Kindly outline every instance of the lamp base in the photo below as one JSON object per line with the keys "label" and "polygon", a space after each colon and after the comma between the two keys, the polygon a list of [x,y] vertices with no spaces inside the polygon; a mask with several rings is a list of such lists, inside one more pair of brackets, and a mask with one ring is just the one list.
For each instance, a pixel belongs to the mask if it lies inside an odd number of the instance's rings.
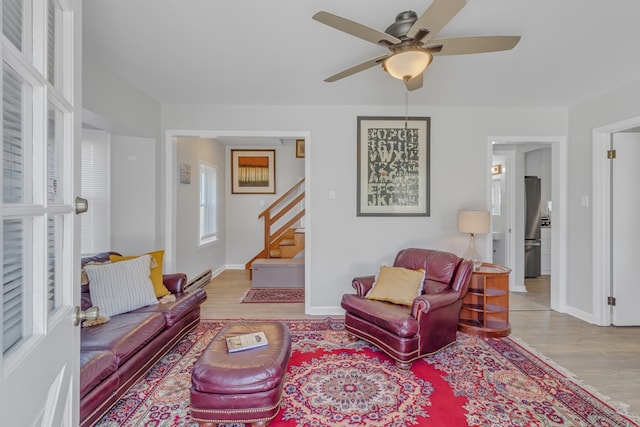
{"label": "lamp base", "polygon": [[475,241],[474,234],[470,233],[470,238],[469,245],[463,257],[466,260],[470,260],[473,264],[473,270],[475,271],[480,268],[483,262],[480,255],[477,250],[475,246]]}

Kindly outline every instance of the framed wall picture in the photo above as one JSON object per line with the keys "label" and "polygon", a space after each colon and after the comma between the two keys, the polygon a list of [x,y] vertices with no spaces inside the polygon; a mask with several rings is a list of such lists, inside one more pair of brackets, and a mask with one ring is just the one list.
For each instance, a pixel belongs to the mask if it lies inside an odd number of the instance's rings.
{"label": "framed wall picture", "polygon": [[243,150],[231,150],[231,172],[232,194],[275,194],[275,150]]}
{"label": "framed wall picture", "polygon": [[191,166],[188,164],[184,163],[180,163],[180,183],[185,184],[190,184],[191,182]]}
{"label": "framed wall picture", "polygon": [[305,140],[303,139],[296,139],[296,158],[304,158],[305,156]]}
{"label": "framed wall picture", "polygon": [[357,136],[357,216],[430,216],[430,117],[362,117],[358,116]]}

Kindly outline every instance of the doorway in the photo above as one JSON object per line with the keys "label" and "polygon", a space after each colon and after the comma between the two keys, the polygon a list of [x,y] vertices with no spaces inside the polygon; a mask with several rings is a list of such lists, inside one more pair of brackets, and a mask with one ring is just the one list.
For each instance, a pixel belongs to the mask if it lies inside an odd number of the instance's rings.
{"label": "doorway", "polygon": [[[304,162],[305,220],[305,248],[304,252],[305,266],[305,313],[310,305],[311,273],[312,265],[311,261],[312,235],[311,225],[310,161],[311,141],[310,132],[298,131],[227,131],[205,130],[167,130],[165,137],[165,192],[166,196],[165,203],[165,262],[168,268],[174,268],[176,260],[176,189],[178,185],[177,150],[177,139],[181,137],[188,137],[207,138],[226,141],[223,143],[229,147],[244,144],[253,147],[260,145],[262,140],[266,144],[273,144],[274,141],[305,139],[305,151]],[[241,264],[232,264],[226,263],[225,268],[244,268],[244,258]],[[264,201],[260,200],[256,202],[261,205]]]}
{"label": "doorway", "polygon": [[[495,247],[503,251],[504,263],[513,270],[510,275],[510,291],[515,292],[526,292],[525,275],[524,231],[525,227],[524,200],[524,177],[527,172],[525,153],[543,149],[551,150],[550,163],[543,166],[549,169],[546,173],[552,177],[548,192],[543,196],[542,213],[550,215],[553,220],[553,227],[549,227],[545,235],[549,247],[548,260],[544,266],[549,285],[549,307],[555,311],[566,312],[565,284],[566,266],[564,261],[566,256],[566,240],[564,231],[566,227],[566,174],[566,137],[490,137],[489,142],[490,164],[488,170],[494,165],[494,159],[503,159],[502,167],[504,188],[502,195],[503,217],[500,221],[494,221],[496,225],[502,224],[503,230],[494,230],[502,240],[490,242]],[[490,174],[489,191],[492,196],[496,186],[493,174]]]}
{"label": "doorway", "polygon": [[[633,288],[624,285],[631,282],[624,278],[626,267],[630,262],[624,262],[624,256],[630,252],[619,248],[618,244],[636,230],[635,224],[631,227],[624,227],[623,219],[618,215],[626,209],[632,212],[638,211],[628,203],[635,203],[636,207],[639,201],[635,190],[625,191],[624,186],[628,181],[637,182],[634,172],[639,154],[635,151],[640,143],[640,116],[594,129],[593,135],[593,235],[593,322],[605,327],[613,324],[626,325],[636,325],[640,324],[636,310],[625,305],[627,301],[631,303],[636,300]],[[612,160],[607,152],[611,149],[626,145],[633,150],[627,155],[620,151]],[[609,304],[609,297],[616,298],[615,306]],[[622,199],[625,204],[621,209],[619,203]],[[625,141],[631,137],[630,145]],[[625,194],[624,198],[615,195]]]}

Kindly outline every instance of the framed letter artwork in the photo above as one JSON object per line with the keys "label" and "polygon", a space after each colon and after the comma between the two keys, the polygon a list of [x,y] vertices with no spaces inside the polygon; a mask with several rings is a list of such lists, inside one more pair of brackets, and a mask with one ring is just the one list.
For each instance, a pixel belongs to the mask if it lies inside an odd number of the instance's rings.
{"label": "framed letter artwork", "polygon": [[429,176],[430,166],[430,117],[358,117],[357,144],[357,216],[430,216],[430,180]]}
{"label": "framed letter artwork", "polygon": [[231,166],[232,194],[275,194],[275,150],[231,150]]}

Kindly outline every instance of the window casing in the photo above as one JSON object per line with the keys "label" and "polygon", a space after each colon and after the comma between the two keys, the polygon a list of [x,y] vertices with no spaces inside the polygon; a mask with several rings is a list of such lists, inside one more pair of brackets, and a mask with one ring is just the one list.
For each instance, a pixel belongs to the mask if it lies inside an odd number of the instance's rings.
{"label": "window casing", "polygon": [[200,160],[199,165],[199,211],[200,221],[199,244],[203,245],[213,241],[217,240],[217,168]]}

